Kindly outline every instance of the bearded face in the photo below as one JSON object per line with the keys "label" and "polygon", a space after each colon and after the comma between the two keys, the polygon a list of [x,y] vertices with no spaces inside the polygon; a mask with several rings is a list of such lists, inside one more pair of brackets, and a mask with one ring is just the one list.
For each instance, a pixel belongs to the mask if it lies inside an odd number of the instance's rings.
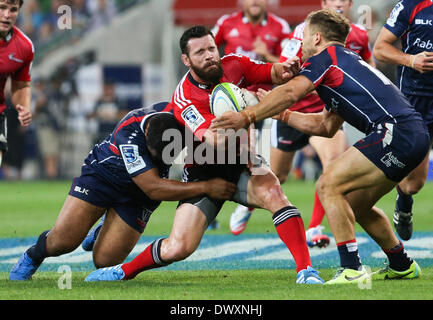
{"label": "bearded face", "polygon": [[203,67],[193,64],[191,64],[191,68],[194,73],[206,83],[210,83],[214,84],[219,83],[219,81],[223,75],[224,72],[221,64],[221,60],[219,58],[218,61],[210,61],[206,63]]}
{"label": "bearded face", "polygon": [[195,38],[188,41],[188,53],[182,55],[182,59],[185,65],[190,69],[193,76],[197,77],[196,81],[208,84],[214,84],[219,83],[220,78],[223,76],[223,70],[219,53],[213,38],[209,35],[199,38]]}

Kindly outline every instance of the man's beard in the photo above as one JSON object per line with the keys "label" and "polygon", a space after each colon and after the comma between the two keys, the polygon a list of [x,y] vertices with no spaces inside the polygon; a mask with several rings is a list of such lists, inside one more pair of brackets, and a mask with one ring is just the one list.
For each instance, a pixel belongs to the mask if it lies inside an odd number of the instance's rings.
{"label": "man's beard", "polygon": [[[224,73],[224,71],[220,61],[216,62],[210,62],[206,64],[203,68],[200,68],[194,65],[191,65],[191,68],[198,77],[207,83],[215,84],[219,83],[220,80]],[[205,70],[211,66],[216,66],[216,68],[212,68],[209,70]]]}

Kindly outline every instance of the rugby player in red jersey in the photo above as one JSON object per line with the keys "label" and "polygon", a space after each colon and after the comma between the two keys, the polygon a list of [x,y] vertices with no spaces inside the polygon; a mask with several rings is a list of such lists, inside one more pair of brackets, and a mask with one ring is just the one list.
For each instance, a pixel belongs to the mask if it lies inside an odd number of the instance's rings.
{"label": "rugby player in red jersey", "polygon": [[[291,30],[289,24],[283,19],[272,13],[267,10],[269,1],[265,0],[241,0],[242,11],[224,15],[218,20],[212,31],[215,37],[215,43],[219,48],[224,47],[225,56],[231,53],[243,54],[253,59],[268,62],[278,62],[284,43],[289,40]],[[230,220],[230,230],[234,235],[238,235],[244,230],[254,208],[249,208],[239,204],[232,214]],[[248,86],[247,90],[256,95],[258,89],[271,90],[273,85],[265,84]],[[263,126],[263,121],[255,124],[256,139],[261,136],[261,130]]]}
{"label": "rugby player in red jersey", "polygon": [[[238,161],[221,163],[212,161],[216,151],[223,150],[225,154],[230,153],[230,149],[226,148],[227,135],[214,131],[209,128],[215,116],[210,113],[209,96],[216,85],[222,82],[230,82],[242,88],[259,83],[282,84],[294,76],[290,66],[291,62],[272,64],[259,62],[242,55],[227,55],[221,59],[212,33],[203,26],[195,26],[185,31],[180,40],[183,63],[190,69],[178,84],[172,99],[173,112],[179,124],[195,138],[192,148],[188,147],[188,154],[194,154],[193,158],[184,169],[184,182],[205,181],[216,177],[220,177],[236,184],[237,188],[232,200],[245,205],[264,208],[272,213],[273,222],[280,238],[288,248],[296,263],[297,283],[308,284],[322,284],[323,281],[311,264],[308,248],[306,244],[304,226],[299,210],[288,201],[282,190],[277,179],[268,166],[256,160],[257,156],[246,163]],[[159,239],[154,242],[132,261],[112,268],[103,268],[95,271],[87,277],[85,281],[111,281],[132,279],[140,272],[154,268],[158,268],[187,258],[197,249],[208,226],[217,216],[224,202],[208,196],[199,196],[181,201],[177,209],[171,233],[167,239]],[[211,153],[204,163],[198,163],[199,157],[196,150],[204,150]],[[253,174],[259,170],[261,174]]]}
{"label": "rugby player in red jersey", "polygon": [[267,12],[267,0],[242,0],[243,10],[235,13],[222,16],[217,22],[212,31],[215,37],[215,42],[218,47],[224,45],[224,54],[236,53],[245,55],[253,59],[269,62],[278,62],[282,49],[282,44],[286,38],[288,40],[291,30],[289,24],[283,19],[274,14]]}
{"label": "rugby player in red jersey", "polygon": [[6,109],[5,96],[5,89],[7,80],[11,78],[11,94],[12,102],[18,113],[18,118],[21,125],[26,127],[31,123],[32,115],[30,110],[31,96],[31,86],[30,88],[31,77],[30,72],[34,54],[34,48],[31,40],[19,29],[15,26],[23,0],[0,0],[0,166],[3,154],[7,151],[7,141],[6,118],[3,111]]}

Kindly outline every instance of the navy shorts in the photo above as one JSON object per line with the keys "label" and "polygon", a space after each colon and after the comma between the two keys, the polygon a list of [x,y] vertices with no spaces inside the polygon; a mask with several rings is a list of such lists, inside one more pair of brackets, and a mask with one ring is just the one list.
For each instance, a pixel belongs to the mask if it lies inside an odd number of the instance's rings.
{"label": "navy shorts", "polygon": [[430,137],[425,124],[420,120],[413,120],[398,124],[384,123],[378,126],[376,130],[353,145],[359,150],[380,169],[384,172],[387,178],[398,183],[422,162],[430,148]]}
{"label": "navy shorts", "polygon": [[96,174],[86,173],[81,173],[83,174],[79,177],[74,178],[69,194],[70,195],[92,204],[96,206],[108,209],[113,208],[123,221],[124,221],[131,227],[142,234],[144,230],[152,212],[159,206],[157,205],[149,208],[144,202],[134,198],[126,192],[120,190],[107,182]]}
{"label": "navy shorts", "polygon": [[406,95],[407,98],[411,104],[415,109],[417,111],[421,114],[422,118],[428,129],[431,139],[433,139],[433,97],[425,96]]}
{"label": "navy shorts", "polygon": [[275,120],[272,124],[271,141],[272,147],[277,148],[285,152],[293,152],[301,149],[306,146],[309,142],[310,135],[308,135],[297,130],[283,122]]}

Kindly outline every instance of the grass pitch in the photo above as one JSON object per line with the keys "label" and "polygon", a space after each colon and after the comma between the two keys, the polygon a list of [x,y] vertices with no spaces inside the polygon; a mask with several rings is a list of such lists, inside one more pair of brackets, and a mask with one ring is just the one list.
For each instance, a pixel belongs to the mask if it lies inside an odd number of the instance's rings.
{"label": "grass pitch", "polygon": [[[7,300],[213,300],[346,300],[433,300],[433,267],[424,265],[421,279],[394,281],[375,281],[361,288],[356,285],[344,286],[308,286],[295,284],[296,274],[294,269],[280,270],[271,269],[259,270],[223,270],[175,271],[162,269],[143,272],[133,281],[113,283],[87,283],[83,281],[88,272],[73,272],[70,283],[63,282],[62,275],[55,272],[37,272],[32,281],[15,283],[7,280],[8,272],[0,272],[0,300]],[[1,221],[0,228],[0,238],[34,237],[44,230],[51,228],[63,203],[71,183],[67,182],[0,182]],[[310,220],[313,203],[314,184],[300,181],[290,181],[282,187],[290,201],[300,209],[306,226]],[[433,231],[433,204],[430,197],[433,192],[433,183],[427,183],[422,191],[415,196],[414,215],[414,231]],[[176,206],[176,202],[166,202],[153,214],[145,232],[146,235],[165,235],[169,233]],[[253,215],[245,232],[253,234],[275,233],[270,215],[257,210]],[[207,232],[217,235],[229,233],[229,218],[236,205],[232,203],[227,203],[218,217],[221,226],[219,230]],[[391,192],[378,203],[391,219],[394,208],[395,192]],[[320,269],[323,279],[329,279],[334,275],[335,269]],[[361,228],[357,227],[356,232],[362,232]],[[330,230],[325,219],[324,224]]]}

